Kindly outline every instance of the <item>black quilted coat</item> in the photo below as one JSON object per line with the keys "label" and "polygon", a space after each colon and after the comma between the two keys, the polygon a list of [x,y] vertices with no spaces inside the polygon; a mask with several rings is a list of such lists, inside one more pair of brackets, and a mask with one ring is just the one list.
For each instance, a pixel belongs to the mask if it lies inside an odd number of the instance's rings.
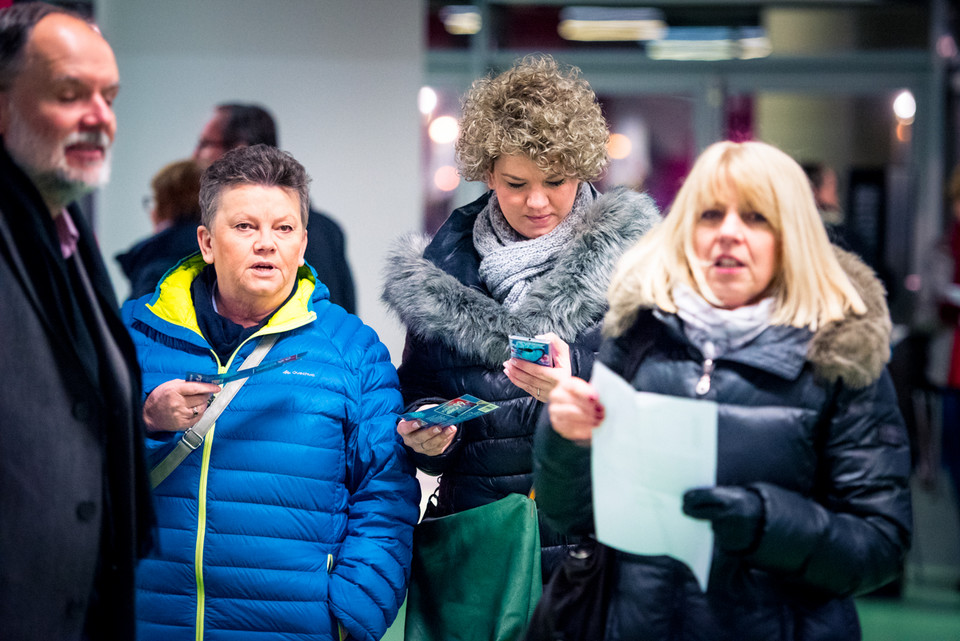
{"label": "black quilted coat", "polygon": [[[911,535],[908,441],[885,364],[890,325],[881,286],[863,264],[845,253],[841,261],[870,308],[867,316],[830,324],[817,332],[782,326],[770,327],[749,345],[718,358],[705,397],[719,403],[717,485],[749,486],[760,492],[766,513],[759,543],[745,553],[734,555],[715,549],[708,590],[704,595],[688,567],[668,557],[638,556],[618,552],[615,591],[608,612],[606,640],[852,641],[861,637],[852,596],[880,586],[896,576]],[[685,337],[678,317],[637,307],[613,294],[608,324],[613,337],[604,343],[599,358],[641,390],[696,399],[695,386],[703,374],[703,357]],[[593,529],[589,449],[564,440],[544,421],[539,428],[535,457],[537,498],[544,518],[562,531],[582,533]]]}
{"label": "black quilted coat", "polygon": [[624,250],[635,242],[659,217],[650,197],[623,190],[600,196],[590,205],[570,244],[557,259],[554,268],[532,283],[530,294],[517,311],[508,311],[495,301],[477,274],[480,260],[473,244],[473,224],[489,199],[490,193],[453,212],[424,250],[422,237],[403,239],[389,257],[383,299],[407,327],[407,338],[399,374],[404,401],[413,408],[424,402],[470,394],[499,405],[499,410],[461,425],[454,443],[441,456],[431,457],[411,452],[419,468],[431,474],[442,474],[439,486],[439,514],[447,514],[490,503],[512,493],[528,494],[532,485],[532,441],[541,404],[510,382],[501,369],[509,357],[508,334],[532,335],[553,331],[570,344],[573,374],[588,375],[601,340],[599,326],[607,307],[606,290],[614,264]]}

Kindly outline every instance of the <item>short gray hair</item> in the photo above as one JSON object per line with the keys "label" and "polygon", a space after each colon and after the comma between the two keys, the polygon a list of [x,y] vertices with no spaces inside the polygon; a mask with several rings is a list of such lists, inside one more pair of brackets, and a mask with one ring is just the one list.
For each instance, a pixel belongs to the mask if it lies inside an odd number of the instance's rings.
{"label": "short gray hair", "polygon": [[301,219],[305,230],[309,215],[309,189],[310,179],[303,166],[288,153],[267,145],[259,144],[248,147],[242,147],[228,151],[205,170],[201,179],[200,194],[201,224],[210,229],[214,220],[219,203],[220,194],[227,188],[242,185],[257,185],[267,187],[278,187],[294,191],[299,196]]}

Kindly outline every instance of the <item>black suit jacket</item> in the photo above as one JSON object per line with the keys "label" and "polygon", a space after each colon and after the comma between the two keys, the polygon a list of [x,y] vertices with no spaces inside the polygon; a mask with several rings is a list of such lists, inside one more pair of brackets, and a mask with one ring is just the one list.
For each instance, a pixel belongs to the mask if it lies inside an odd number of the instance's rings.
{"label": "black suit jacket", "polygon": [[[0,146],[0,367],[3,371],[0,392],[0,637],[20,640],[107,639],[132,639],[134,635],[134,561],[149,548],[152,513],[144,459],[139,371],[133,345],[120,320],[114,293],[90,229],[77,208],[69,209],[80,234],[78,253],[96,296],[90,302],[61,255],[54,224],[37,190]],[[127,368],[119,372],[104,355],[105,336],[100,324],[90,318],[96,304]],[[119,388],[129,390],[129,397],[117,398]]]}
{"label": "black suit jacket", "polygon": [[329,288],[331,301],[343,307],[352,314],[356,314],[356,305],[354,285],[350,268],[346,258],[345,237],[339,225],[326,214],[311,208],[307,227],[308,241],[305,259],[316,271],[320,280]]}

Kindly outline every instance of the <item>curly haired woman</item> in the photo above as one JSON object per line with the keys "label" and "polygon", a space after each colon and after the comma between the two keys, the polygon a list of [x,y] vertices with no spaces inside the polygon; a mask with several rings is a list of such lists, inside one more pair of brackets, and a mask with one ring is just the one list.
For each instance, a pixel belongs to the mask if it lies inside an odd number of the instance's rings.
{"label": "curly haired woman", "polygon": [[[650,197],[622,189],[602,196],[587,182],[599,176],[607,162],[607,125],[593,91],[575,68],[562,67],[550,56],[528,56],[504,73],[477,80],[463,100],[457,151],[459,170],[465,179],[486,182],[490,190],[475,201],[454,211],[431,240],[403,238],[392,253],[383,298],[407,327],[407,341],[399,374],[405,402],[413,410],[469,394],[497,404],[501,409],[457,426],[426,426],[416,421],[402,421],[397,428],[420,470],[440,476],[438,502],[431,514],[446,515],[491,503],[512,493],[528,494],[532,486],[532,443],[537,415],[551,390],[566,376],[588,376],[600,339],[600,324],[606,308],[605,291],[617,257],[660,218]],[[554,368],[510,358],[508,335],[549,335],[556,357]],[[560,539],[541,524],[545,575],[562,550]]]}

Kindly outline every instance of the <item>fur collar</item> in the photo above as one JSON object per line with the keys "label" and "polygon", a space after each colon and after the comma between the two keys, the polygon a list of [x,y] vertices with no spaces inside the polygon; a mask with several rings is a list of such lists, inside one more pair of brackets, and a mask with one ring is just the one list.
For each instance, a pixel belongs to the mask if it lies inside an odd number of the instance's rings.
{"label": "fur collar", "polygon": [[656,207],[648,196],[620,189],[601,196],[589,207],[574,233],[574,238],[557,259],[554,267],[532,283],[529,295],[515,312],[509,312],[485,292],[465,285],[423,256],[430,239],[418,233],[402,237],[388,253],[385,283],[382,299],[413,335],[428,340],[435,340],[460,353],[474,357],[492,367],[499,367],[509,356],[507,336],[511,334],[533,335],[553,331],[567,341],[573,341],[579,333],[597,323],[606,310],[606,290],[614,266],[621,254],[659,219]]}
{"label": "fur collar", "polygon": [[[853,388],[864,388],[879,378],[890,357],[890,338],[892,326],[883,285],[868,266],[856,254],[834,247],[837,258],[867,306],[867,312],[862,316],[851,316],[824,326],[814,333],[807,348],[806,358],[813,366],[818,376],[831,384],[843,378],[844,383]],[[628,285],[610,293],[610,310],[605,319],[605,327],[616,336],[623,334],[633,323],[641,307],[637,302],[628,300],[627,295],[633,288]]]}

